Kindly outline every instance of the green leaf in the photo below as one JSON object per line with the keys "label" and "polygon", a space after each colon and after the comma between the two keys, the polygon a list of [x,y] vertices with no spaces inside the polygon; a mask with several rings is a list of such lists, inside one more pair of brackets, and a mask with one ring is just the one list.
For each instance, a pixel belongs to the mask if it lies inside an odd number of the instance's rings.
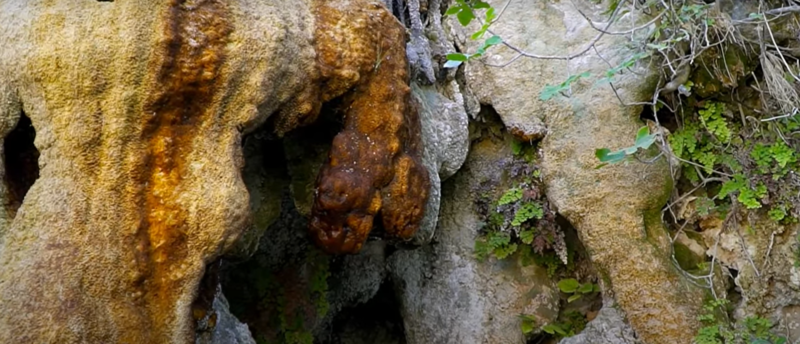
{"label": "green leaf", "polygon": [[485,45],[487,46],[491,46],[500,44],[503,42],[502,38],[496,35],[493,36],[486,40]]}
{"label": "green leaf", "polygon": [[486,13],[486,22],[489,23],[493,22],[496,18],[495,9],[493,8],[489,8]]}
{"label": "green leaf", "polygon": [[577,291],[583,294],[588,294],[593,292],[594,290],[593,284],[591,283],[585,283],[587,284],[582,284]]}
{"label": "green leaf", "polygon": [[558,85],[552,86],[554,85],[546,85],[544,89],[542,90],[540,94],[540,98],[542,101],[546,101],[550,99],[562,91],[562,90]]}
{"label": "green leaf", "polygon": [[562,336],[564,336],[567,334],[566,331],[559,326],[554,324],[550,324],[543,327],[542,328],[543,331],[549,334],[558,334]]}
{"label": "green leaf", "polygon": [[582,285],[575,279],[563,279],[558,282],[558,286],[561,291],[568,294],[573,293]]}
{"label": "green leaf", "polygon": [[733,179],[727,181],[723,183],[719,192],[716,198],[723,199],[730,194],[746,187],[745,181],[745,177],[741,174],[736,174]]}
{"label": "green leaf", "polygon": [[462,7],[460,6],[452,6],[446,11],[445,15],[447,16],[454,15],[458,13],[462,10]]}
{"label": "green leaf", "polygon": [[539,204],[534,202],[527,202],[520,207],[515,213],[514,218],[511,222],[512,226],[518,227],[527,221],[535,218],[540,220],[543,216],[543,210]]}
{"label": "green leaf", "polygon": [[455,68],[461,65],[464,62],[460,61],[448,60],[443,66],[443,68]]}
{"label": "green leaf", "polygon": [[457,18],[459,22],[462,26],[466,26],[475,18],[473,12],[469,9],[465,9],[457,13]]}
{"label": "green leaf", "polygon": [[519,201],[522,198],[523,194],[522,190],[519,188],[511,188],[503,194],[498,202],[499,207],[500,206],[508,204]]}
{"label": "green leaf", "polygon": [[521,323],[521,330],[524,334],[528,334],[534,331],[534,324],[531,320],[523,319]]}
{"label": "green leaf", "polygon": [[473,6],[474,9],[484,9],[491,8],[491,5],[483,1],[476,1],[476,2]]}
{"label": "green leaf", "polygon": [[488,243],[494,248],[500,247],[506,245],[510,244],[510,236],[508,233],[500,232],[490,232],[487,238]]}
{"label": "green leaf", "polygon": [[449,53],[451,54],[447,54],[446,57],[448,61],[467,61],[469,57],[467,55],[460,53]]}
{"label": "green leaf", "polygon": [[476,40],[482,37],[485,33],[488,30],[489,26],[488,24],[483,24],[480,30],[472,34],[471,37],[472,40]]}
{"label": "green leaf", "polygon": [[535,231],[531,228],[532,229],[527,229],[520,232],[520,239],[524,244],[529,245],[533,242]]}
{"label": "green leaf", "polygon": [[592,75],[588,72],[583,73],[569,76],[565,81],[560,84],[556,85],[552,85],[546,84],[542,91],[540,93],[540,100],[546,101],[566,90],[575,82],[582,78],[590,77],[588,76]]}
{"label": "green leaf", "polygon": [[494,250],[494,253],[497,259],[501,259],[501,260],[506,258],[517,250],[518,245],[516,244],[510,244],[510,245],[499,247]]}
{"label": "green leaf", "polygon": [[574,294],[567,299],[568,303],[570,303],[581,298],[583,296],[580,294]]}
{"label": "green leaf", "polygon": [[612,152],[607,148],[603,148],[595,150],[595,154],[599,161],[607,164],[619,162],[625,159],[626,155],[624,151],[618,151]]}
{"label": "green leaf", "polygon": [[494,248],[486,241],[482,240],[478,240],[475,242],[474,251],[475,255],[478,261],[483,261],[493,252]]}
{"label": "green leaf", "polygon": [[649,128],[646,126],[642,126],[638,131],[635,138],[635,144],[638,145],[648,137],[649,133]]}
{"label": "green leaf", "polygon": [[512,152],[515,156],[518,156],[522,151],[523,147],[522,143],[516,140],[512,140],[511,142],[511,146]]}

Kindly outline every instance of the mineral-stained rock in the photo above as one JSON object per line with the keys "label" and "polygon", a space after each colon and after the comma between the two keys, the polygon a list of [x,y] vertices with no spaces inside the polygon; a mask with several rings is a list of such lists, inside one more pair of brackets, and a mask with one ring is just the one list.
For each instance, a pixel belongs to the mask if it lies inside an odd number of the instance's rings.
{"label": "mineral-stained rock", "polygon": [[[640,108],[623,105],[608,85],[597,80],[610,68],[633,56],[634,52],[627,50],[624,37],[607,35],[598,41],[595,51],[588,46],[598,35],[578,10],[604,26],[601,6],[585,1],[556,2],[541,0],[511,2],[502,19],[491,29],[506,41],[536,55],[564,56],[584,51],[588,53],[568,59],[542,59],[522,58],[504,68],[489,67],[481,63],[468,63],[465,68],[467,82],[482,102],[492,104],[512,133],[526,139],[547,135],[542,141],[544,177],[548,198],[575,227],[595,266],[609,281],[618,302],[637,334],[646,343],[688,343],[699,326],[696,316],[702,301],[702,293],[681,278],[669,260],[669,243],[658,213],[666,201],[672,187],[666,162],[662,159],[652,164],[633,162],[596,168],[600,163],[593,153],[600,148],[618,149],[631,146],[637,129],[643,125],[639,120]],[[638,69],[636,75],[627,72],[613,78],[620,97],[627,103],[651,101],[655,87],[651,72]],[[546,84],[558,85],[572,75],[578,75],[588,71],[591,76],[579,80],[549,101],[541,101],[540,94]],[[510,49],[500,46],[491,48],[485,57],[488,64],[502,64],[517,55]],[[465,44],[462,50],[472,53],[477,47],[469,45],[468,30],[456,30],[459,40]],[[636,23],[639,18],[623,18],[617,23]],[[489,1],[500,9],[503,1]],[[613,26],[611,31],[627,29]]]}
{"label": "mineral-stained rock", "polygon": [[[409,96],[408,76],[405,51],[405,28],[378,3],[357,7],[340,0],[325,2],[316,9],[318,19],[316,36],[322,75],[337,82],[328,82],[323,90],[323,99],[327,100],[342,94],[353,85],[357,85],[354,91],[344,97],[341,106],[344,117],[344,130],[334,138],[328,163],[323,168],[318,179],[317,196],[313,205],[311,223],[312,235],[327,251],[337,253],[354,253],[360,249],[372,228],[373,220],[380,213],[384,230],[390,235],[403,239],[411,239],[422,220],[430,181],[420,159],[419,119],[416,111],[408,106]],[[355,16],[361,20],[341,20]],[[344,58],[354,54],[358,58]]]}
{"label": "mineral-stained rock", "polygon": [[[379,209],[387,231],[405,239],[414,233],[423,213],[428,185],[427,173],[419,162],[419,124],[416,115],[407,108],[408,91],[402,26],[378,4],[367,1],[250,1],[246,0],[94,1],[66,2],[0,0],[0,137],[15,127],[23,110],[35,126],[40,173],[12,220],[9,210],[0,213],[0,343],[188,343],[194,336],[191,306],[206,265],[231,248],[250,222],[248,195],[239,172],[243,166],[241,136],[268,120],[279,135],[315,120],[323,102],[342,96],[345,129],[334,141],[331,160],[321,174],[313,226],[331,251],[357,251]],[[3,186],[0,196],[6,205],[8,190]]]}
{"label": "mineral-stained rock", "polygon": [[431,244],[416,250],[398,251],[390,257],[390,269],[393,282],[400,301],[407,342],[411,344],[455,344],[468,343],[483,344],[524,342],[524,336],[520,330],[520,313],[532,316],[538,325],[554,321],[558,314],[559,292],[544,268],[534,265],[523,266],[516,255],[500,260],[478,261],[475,257],[474,246],[483,220],[474,203],[479,196],[479,187],[486,182],[495,182],[507,179],[505,166],[512,158],[510,143],[499,140],[485,139],[473,145],[463,169],[444,184],[439,224]]}

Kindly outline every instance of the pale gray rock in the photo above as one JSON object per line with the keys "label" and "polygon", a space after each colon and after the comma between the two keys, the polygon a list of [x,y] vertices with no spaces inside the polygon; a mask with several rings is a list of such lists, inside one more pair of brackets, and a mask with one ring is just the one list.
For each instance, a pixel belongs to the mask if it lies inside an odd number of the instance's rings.
{"label": "pale gray rock", "polygon": [[461,166],[466,158],[469,147],[468,117],[465,111],[462,98],[456,98],[456,102],[443,96],[435,87],[412,84],[412,94],[419,105],[419,109],[423,144],[423,163],[429,172],[431,184],[426,212],[420,227],[413,240],[414,244],[423,244],[429,242],[433,235],[437,224],[441,195],[441,182],[453,175]]}
{"label": "pale gray rock", "polygon": [[431,244],[416,250],[399,251],[390,257],[390,271],[399,301],[408,344],[521,343],[524,339],[520,327],[520,314],[532,315],[540,323],[548,323],[558,315],[558,290],[542,268],[534,265],[522,266],[515,255],[500,261],[491,259],[481,263],[474,257],[474,245],[482,220],[473,203],[478,196],[476,190],[484,181],[499,181],[504,172],[504,165],[511,160],[510,144],[487,139],[474,144],[464,168],[444,185],[438,228]]}
{"label": "pale gray rock", "polygon": [[640,343],[636,338],[634,332],[626,322],[623,313],[612,303],[605,305],[599,312],[596,318],[589,322],[581,333],[571,337],[565,338],[558,343],[560,344],[635,344]]}
{"label": "pale gray rock", "polygon": [[212,328],[199,332],[196,338],[196,344],[256,344],[246,324],[241,323],[235,316],[230,313],[228,302],[222,292],[218,291],[213,302],[213,307],[212,311],[216,317],[216,322]]}

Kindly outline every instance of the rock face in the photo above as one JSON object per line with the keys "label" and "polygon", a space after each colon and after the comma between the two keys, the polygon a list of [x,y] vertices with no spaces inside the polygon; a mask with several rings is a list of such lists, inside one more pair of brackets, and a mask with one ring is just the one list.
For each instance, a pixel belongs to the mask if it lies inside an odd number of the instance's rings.
{"label": "rock face", "polygon": [[250,223],[248,194],[239,172],[243,166],[241,136],[269,119],[278,135],[315,120],[323,102],[343,96],[345,129],[334,141],[331,157],[321,174],[313,218],[316,236],[332,251],[357,251],[372,226],[372,219],[380,210],[386,230],[402,238],[410,238],[423,216],[429,177],[419,161],[419,123],[415,114],[409,110],[403,27],[378,4],[365,1],[230,1],[202,0],[83,2],[18,1],[0,0],[0,135],[4,136],[15,126],[24,110],[35,128],[41,174],[18,209],[8,209],[8,188],[0,189],[6,210],[0,213],[0,309],[0,342],[31,343],[185,343],[193,340],[192,303],[206,266],[232,247]]}
{"label": "rock face", "polygon": [[[635,53],[626,50],[622,36],[608,36],[598,41],[596,49],[570,59],[521,59],[503,68],[490,67],[480,63],[470,63],[465,67],[467,82],[482,103],[493,105],[510,131],[525,141],[546,135],[542,143],[544,176],[549,200],[575,226],[595,265],[608,281],[619,304],[641,339],[648,343],[688,343],[699,326],[696,315],[702,300],[702,293],[681,279],[669,260],[669,243],[659,216],[660,209],[665,203],[672,186],[666,162],[662,159],[653,164],[633,162],[595,169],[599,163],[594,154],[595,149],[606,147],[615,150],[632,145],[636,130],[642,125],[638,118],[641,108],[623,105],[607,85],[595,84],[595,80],[580,80],[571,85],[569,97],[558,96],[547,102],[540,100],[539,93],[546,84],[559,84],[569,76],[588,72],[595,76],[602,75],[612,66],[617,65]],[[506,41],[529,52],[550,56],[564,56],[585,50],[598,34],[577,11],[579,9],[598,21],[601,8],[586,1],[552,3],[548,1],[521,1],[511,3],[502,20],[493,30]],[[619,94],[626,103],[651,101],[654,88],[651,71],[637,71],[638,75],[623,74],[613,78]],[[515,52],[505,47],[498,47],[487,54],[487,63],[500,64],[514,58]],[[457,31],[460,42],[471,43],[466,34],[473,31]],[[470,52],[477,47],[466,45],[463,50]],[[502,2],[490,1],[496,7],[501,8]]]}
{"label": "rock face", "polygon": [[494,260],[479,263],[475,257],[474,246],[483,220],[474,208],[478,190],[483,183],[505,179],[505,165],[511,158],[510,144],[501,140],[487,138],[474,144],[462,170],[445,184],[438,227],[431,245],[417,250],[399,251],[390,258],[390,268],[394,285],[400,301],[407,342],[411,344],[436,343],[520,343],[525,341],[520,326],[519,314],[534,316],[538,324],[550,323],[558,314],[559,291],[548,277],[545,269],[535,265],[523,266],[515,255],[500,261]]}
{"label": "rock face", "polygon": [[633,331],[625,321],[624,316],[621,311],[618,310],[613,303],[609,302],[600,310],[596,318],[589,322],[584,330],[580,333],[574,336],[563,339],[558,343],[563,344],[639,344]]}
{"label": "rock face", "polygon": [[256,342],[252,337],[247,325],[240,322],[230,313],[228,302],[220,291],[215,296],[213,301],[212,314],[209,319],[207,331],[198,333],[195,344],[256,344]]}
{"label": "rock face", "polygon": [[433,87],[424,87],[412,83],[412,95],[419,106],[423,148],[423,163],[429,172],[430,184],[429,197],[424,217],[414,239],[415,244],[425,244],[429,242],[435,231],[438,217],[441,195],[441,182],[456,173],[466,158],[469,147],[468,117],[464,109],[463,98],[456,98],[461,103],[446,98]]}
{"label": "rock face", "polygon": [[732,314],[738,320],[742,320],[748,316],[758,316],[766,318],[776,324],[780,334],[786,335],[789,341],[797,341],[800,337],[800,325],[798,321],[800,298],[800,270],[796,265],[798,226],[794,224],[777,224],[764,213],[749,212],[736,214],[729,223],[726,231],[722,220],[712,216],[702,219],[699,223],[707,255],[716,257],[716,262],[725,268],[737,272],[734,281],[737,290],[741,295],[741,300]]}

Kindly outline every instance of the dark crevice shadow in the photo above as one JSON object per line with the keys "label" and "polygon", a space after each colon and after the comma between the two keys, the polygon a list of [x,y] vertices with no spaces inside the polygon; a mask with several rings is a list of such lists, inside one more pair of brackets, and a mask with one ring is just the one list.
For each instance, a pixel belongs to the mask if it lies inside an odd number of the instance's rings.
{"label": "dark crevice shadow", "polygon": [[23,113],[20,117],[16,127],[5,137],[3,144],[4,159],[3,160],[5,173],[3,181],[8,189],[8,197],[6,205],[10,211],[13,218],[23,201],[27,193],[39,176],[39,166],[38,164],[39,152],[35,146],[34,141],[36,134],[35,130],[30,119]]}
{"label": "dark crevice shadow", "polygon": [[391,282],[384,281],[375,296],[365,303],[342,310],[333,320],[330,337],[326,338],[318,338],[317,342],[322,344],[371,343],[394,344],[405,344],[406,340],[399,302],[396,298]]}

